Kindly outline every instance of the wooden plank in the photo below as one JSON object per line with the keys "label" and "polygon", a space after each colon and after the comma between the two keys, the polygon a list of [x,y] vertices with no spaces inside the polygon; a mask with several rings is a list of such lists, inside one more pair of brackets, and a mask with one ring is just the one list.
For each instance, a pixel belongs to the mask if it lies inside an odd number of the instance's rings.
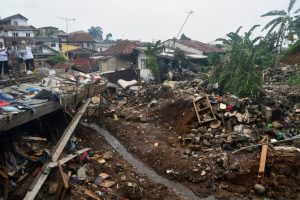
{"label": "wooden plank", "polygon": [[216,118],[213,111],[210,101],[208,97],[208,95],[205,95],[207,103],[209,107],[211,112],[214,119],[215,121],[216,119]]}
{"label": "wooden plank", "polygon": [[195,111],[199,124],[201,124],[201,120],[198,112],[197,106],[195,101],[193,101],[193,103]]}
{"label": "wooden plank", "polygon": [[264,176],[265,169],[267,156],[268,144],[263,144],[262,147],[261,155],[260,159],[260,163],[258,173],[258,177],[261,178]]}
{"label": "wooden plank", "polygon": [[210,109],[210,107],[207,107],[203,108],[197,111],[200,112],[198,113],[204,112]]}
{"label": "wooden plank", "polygon": [[64,148],[72,134],[75,129],[76,128],[79,121],[86,110],[91,100],[89,97],[79,110],[74,117],[71,122],[66,129],[64,133],[58,142],[55,148],[54,147],[54,152],[52,155],[52,161],[55,162],[57,161]]}
{"label": "wooden plank", "polygon": [[68,181],[68,179],[62,168],[61,163],[60,165],[60,161],[57,162],[57,163],[59,171],[59,173],[62,179],[64,188],[66,189],[69,188]]}
{"label": "wooden plank", "polygon": [[[77,151],[72,154],[70,154],[67,156],[59,160],[59,161],[62,165],[66,163],[72,159],[83,153],[88,151],[92,149],[90,148],[84,148],[84,149]],[[53,168],[57,166],[57,162],[51,162],[47,165],[51,168]]]}
{"label": "wooden plank", "polygon": [[[84,113],[89,104],[91,100],[92,99],[88,99],[80,108],[79,110],[74,117],[69,125],[66,129],[55,148],[54,152],[52,155],[52,161],[56,163],[58,159],[64,148],[66,144],[76,127],[80,119]],[[49,168],[49,163],[45,163],[43,167],[40,174],[35,178],[35,180],[31,186],[30,189],[25,196],[24,200],[34,200],[35,197],[48,176],[52,168],[50,166]]]}

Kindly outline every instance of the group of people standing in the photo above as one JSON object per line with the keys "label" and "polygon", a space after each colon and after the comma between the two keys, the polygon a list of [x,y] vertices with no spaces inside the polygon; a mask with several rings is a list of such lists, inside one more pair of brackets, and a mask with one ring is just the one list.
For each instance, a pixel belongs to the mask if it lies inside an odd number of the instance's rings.
{"label": "group of people standing", "polygon": [[24,71],[25,73],[30,71],[33,72],[35,71],[34,64],[34,58],[32,52],[31,46],[30,44],[26,44],[25,40],[21,42],[21,45],[18,45],[16,41],[13,41],[11,46],[7,48],[4,48],[3,43],[0,42],[0,78],[2,78],[4,74],[8,72],[10,70],[12,70],[13,75],[18,79],[21,75],[21,71],[20,66],[23,61],[25,61],[26,66]]}

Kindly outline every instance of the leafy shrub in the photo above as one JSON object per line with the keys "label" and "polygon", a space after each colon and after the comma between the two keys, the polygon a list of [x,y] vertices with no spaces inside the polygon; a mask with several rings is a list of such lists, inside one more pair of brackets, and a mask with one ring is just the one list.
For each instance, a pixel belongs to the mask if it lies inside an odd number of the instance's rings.
{"label": "leafy shrub", "polygon": [[66,61],[66,58],[65,57],[61,55],[56,55],[58,56],[53,56],[49,57],[46,61],[48,64],[53,65],[57,64],[57,63]]}

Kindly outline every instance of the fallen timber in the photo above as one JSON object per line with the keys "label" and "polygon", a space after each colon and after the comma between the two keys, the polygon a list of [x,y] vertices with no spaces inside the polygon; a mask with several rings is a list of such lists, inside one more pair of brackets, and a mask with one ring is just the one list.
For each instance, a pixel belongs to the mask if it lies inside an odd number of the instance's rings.
{"label": "fallen timber", "polygon": [[[91,100],[92,99],[88,99],[81,107],[69,125],[64,132],[56,146],[54,151],[51,156],[52,162],[57,162],[59,157],[67,143],[67,142],[71,136],[75,129],[80,119],[86,110]],[[45,181],[50,173],[51,170],[53,166],[53,164],[48,162],[49,163],[45,163],[41,171],[37,177],[35,179],[25,197],[24,200],[33,200],[42,186]],[[89,150],[87,149],[82,152]]]}

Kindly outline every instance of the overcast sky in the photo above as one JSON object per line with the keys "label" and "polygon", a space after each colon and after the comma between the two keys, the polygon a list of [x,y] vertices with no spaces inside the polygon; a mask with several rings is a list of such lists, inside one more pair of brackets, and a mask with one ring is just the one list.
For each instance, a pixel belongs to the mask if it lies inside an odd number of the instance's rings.
{"label": "overcast sky", "polygon": [[[219,37],[224,37],[228,32],[236,30],[241,24],[245,31],[255,24],[265,24],[269,19],[262,18],[259,16],[273,9],[287,9],[289,0],[48,0],[0,0],[1,9],[0,14],[1,18],[20,13],[29,19],[29,24],[36,27],[49,26],[55,26],[65,31],[65,22],[55,17],[61,17],[76,18],[75,22],[70,22],[69,27],[69,32],[79,30],[86,30],[91,26],[99,26],[103,28],[104,34],[112,33],[114,39],[126,39],[148,41],[158,40],[159,39],[164,40],[176,36],[186,17],[188,11],[193,10],[194,14],[188,20],[183,30],[185,34],[193,39],[205,42],[210,42]],[[300,0],[295,4],[295,8],[300,8]]]}

